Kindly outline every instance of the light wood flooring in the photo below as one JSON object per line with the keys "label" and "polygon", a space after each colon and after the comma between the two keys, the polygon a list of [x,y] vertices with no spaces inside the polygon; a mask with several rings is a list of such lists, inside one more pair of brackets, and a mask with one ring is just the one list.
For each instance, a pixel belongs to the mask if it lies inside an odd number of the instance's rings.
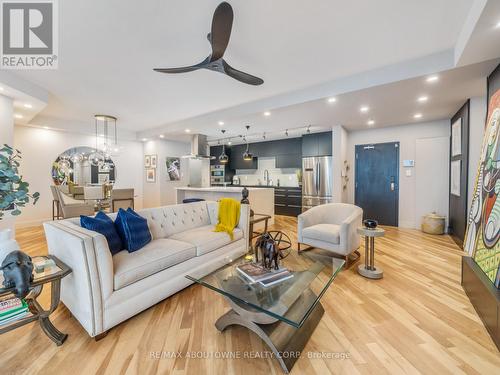
{"label": "light wood flooring", "polygon": [[[386,238],[376,239],[376,264],[384,268],[384,279],[368,280],[356,274],[357,263],[347,270],[342,271],[321,300],[326,313],[308,343],[302,356],[295,364],[291,374],[500,374],[500,355],[460,285],[460,260],[462,253],[448,236],[429,236],[415,230],[387,228]],[[279,364],[272,358],[254,359],[242,357],[246,355],[265,355],[268,349],[258,337],[243,328],[232,328],[220,334],[214,326],[216,319],[230,308],[223,297],[201,286],[193,285],[116,327],[100,342],[91,339],[62,304],[54,314],[52,321],[61,331],[70,334],[65,344],[59,348],[49,340],[35,323],[0,336],[0,373],[88,374],[282,374]],[[19,229],[16,236],[24,250],[32,255],[45,254],[47,250],[42,227]],[[296,218],[277,217],[275,228],[284,230],[295,240]],[[228,350],[232,356],[241,355],[240,359],[215,358]],[[193,351],[212,358],[187,358]],[[180,352],[180,357],[168,358],[168,352]],[[159,360],[152,352],[163,352]],[[48,302],[48,291],[44,291],[44,301]]]}

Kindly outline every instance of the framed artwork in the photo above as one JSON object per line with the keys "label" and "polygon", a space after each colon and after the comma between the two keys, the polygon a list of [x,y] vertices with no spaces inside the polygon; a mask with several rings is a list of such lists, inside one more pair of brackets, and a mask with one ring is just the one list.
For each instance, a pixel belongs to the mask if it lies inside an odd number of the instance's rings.
{"label": "framed artwork", "polygon": [[456,160],[451,162],[450,181],[450,190],[451,194],[460,197],[461,179],[461,160]]}
{"label": "framed artwork", "polygon": [[151,183],[155,183],[156,181],[156,169],[151,168],[147,168],[149,169],[146,169],[146,182]]}
{"label": "framed artwork", "polygon": [[500,90],[498,90],[490,97],[486,127],[476,180],[468,221],[464,250],[469,254],[496,287],[500,287],[500,213],[500,203],[498,187],[500,183],[500,163],[497,162],[500,151]]}
{"label": "framed artwork", "polygon": [[178,157],[167,157],[166,160],[167,176],[167,180],[170,181],[178,181],[181,179],[180,162],[180,158]]}
{"label": "framed artwork", "polygon": [[457,156],[462,154],[461,146],[462,142],[462,118],[458,118],[452,125],[451,144],[451,155],[452,157]]}
{"label": "framed artwork", "polygon": [[157,156],[155,153],[154,155],[150,155],[150,167],[153,168],[157,168]]}
{"label": "framed artwork", "polygon": [[145,155],[145,162],[144,164],[145,168],[150,168],[151,166],[151,155]]}

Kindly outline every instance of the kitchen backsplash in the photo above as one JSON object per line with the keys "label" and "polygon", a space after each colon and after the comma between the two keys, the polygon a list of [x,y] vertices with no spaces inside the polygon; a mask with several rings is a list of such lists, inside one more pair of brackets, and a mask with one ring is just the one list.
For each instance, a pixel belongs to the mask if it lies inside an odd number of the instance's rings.
{"label": "kitchen backsplash", "polygon": [[272,185],[276,186],[279,178],[280,186],[289,187],[294,187],[298,186],[298,182],[296,174],[296,169],[280,169],[275,167],[275,157],[258,157],[258,170],[236,170],[236,174],[240,179],[240,185],[259,185],[259,180],[261,185],[265,185],[264,176],[264,171],[267,169],[269,173],[269,177],[272,181]]}

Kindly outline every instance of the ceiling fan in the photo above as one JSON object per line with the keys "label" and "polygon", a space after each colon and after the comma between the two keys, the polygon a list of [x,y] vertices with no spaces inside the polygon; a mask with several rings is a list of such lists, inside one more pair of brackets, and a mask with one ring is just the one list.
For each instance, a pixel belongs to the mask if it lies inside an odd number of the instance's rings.
{"label": "ceiling fan", "polygon": [[212,53],[202,62],[192,66],[175,68],[155,68],[154,71],[164,73],[183,73],[201,69],[207,69],[219,72],[227,75],[246,84],[255,85],[260,85],[264,83],[262,79],[251,75],[233,68],[223,59],[224,54],[230,38],[233,20],[233,11],[231,6],[228,2],[223,2],[217,6],[213,16],[211,32],[207,36],[212,48]]}

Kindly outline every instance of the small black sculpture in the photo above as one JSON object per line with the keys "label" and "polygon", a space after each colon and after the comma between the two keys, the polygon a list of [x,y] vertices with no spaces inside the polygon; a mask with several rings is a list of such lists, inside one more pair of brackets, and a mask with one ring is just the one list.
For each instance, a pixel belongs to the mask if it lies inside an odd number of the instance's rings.
{"label": "small black sculpture", "polygon": [[24,298],[29,292],[30,285],[33,280],[33,269],[32,258],[26,254],[20,251],[13,251],[6,256],[2,263],[1,268],[3,270],[4,278],[3,285],[7,288],[15,288],[14,295],[19,298]]}
{"label": "small black sculpture", "polygon": [[279,250],[276,245],[275,241],[269,233],[264,233],[257,239],[256,243],[256,247],[257,251],[261,250],[262,258],[262,264],[265,268],[270,269],[272,268],[272,264],[274,261],[274,269],[277,270],[279,269],[278,256],[279,258]]}
{"label": "small black sculpture", "polygon": [[[248,199],[249,191],[245,186],[242,191],[242,198],[240,202],[243,204],[250,204],[249,200]],[[250,210],[250,216],[252,217],[254,216],[254,212],[251,208]]]}
{"label": "small black sculpture", "polygon": [[367,219],[363,221],[364,226],[369,229],[374,229],[378,226],[378,222],[375,220],[371,219]]}

